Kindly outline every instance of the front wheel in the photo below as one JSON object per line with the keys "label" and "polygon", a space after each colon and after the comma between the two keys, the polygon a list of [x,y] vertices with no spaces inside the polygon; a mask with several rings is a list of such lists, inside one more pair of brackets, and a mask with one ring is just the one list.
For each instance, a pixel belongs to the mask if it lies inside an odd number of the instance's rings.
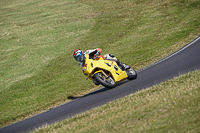
{"label": "front wheel", "polygon": [[103,73],[99,72],[100,73],[96,73],[94,76],[94,77],[97,81],[99,83],[108,88],[113,88],[117,85],[116,84],[114,80],[111,76],[107,75],[107,79],[106,77]]}
{"label": "front wheel", "polygon": [[128,74],[128,79],[132,80],[137,78],[137,72],[132,68],[130,68],[126,70],[127,76]]}

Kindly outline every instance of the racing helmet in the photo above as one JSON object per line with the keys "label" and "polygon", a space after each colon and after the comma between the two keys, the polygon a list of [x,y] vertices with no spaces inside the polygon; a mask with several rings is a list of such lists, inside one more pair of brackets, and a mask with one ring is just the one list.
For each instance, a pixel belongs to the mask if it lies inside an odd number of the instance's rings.
{"label": "racing helmet", "polygon": [[78,49],[74,51],[73,55],[76,60],[80,62],[83,61],[84,56],[83,58],[83,56],[84,52],[80,49]]}

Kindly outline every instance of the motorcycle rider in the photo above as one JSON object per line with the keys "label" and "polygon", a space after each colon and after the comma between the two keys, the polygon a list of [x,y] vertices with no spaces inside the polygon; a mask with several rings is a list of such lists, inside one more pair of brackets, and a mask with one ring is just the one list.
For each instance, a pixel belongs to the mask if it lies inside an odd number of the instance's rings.
{"label": "motorcycle rider", "polygon": [[[88,54],[90,59],[95,59],[99,57],[102,52],[102,49],[100,48],[95,48],[97,49],[87,50],[84,52],[80,49],[75,50],[73,54],[74,57],[79,63],[82,67],[85,65],[85,60],[86,56],[84,55]],[[112,54],[107,54],[103,56],[104,59],[114,61],[118,64],[117,65],[121,67],[123,71],[124,70],[129,69],[130,67],[129,65],[125,64],[120,61]]]}

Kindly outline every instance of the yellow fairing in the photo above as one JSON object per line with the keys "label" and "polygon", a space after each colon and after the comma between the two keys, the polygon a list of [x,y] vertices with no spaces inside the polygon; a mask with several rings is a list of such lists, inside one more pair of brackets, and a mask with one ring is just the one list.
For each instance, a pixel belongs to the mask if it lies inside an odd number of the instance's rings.
{"label": "yellow fairing", "polygon": [[89,59],[89,55],[86,55],[86,58],[85,67],[82,68],[84,75],[88,77],[89,79],[94,80],[96,79],[93,79],[93,75],[99,72],[101,72],[101,70],[105,70],[110,72],[110,73],[114,79],[116,83],[118,83],[124,80],[128,77],[126,72],[121,70],[118,66],[116,62],[114,61],[104,60],[102,57],[97,60]]}

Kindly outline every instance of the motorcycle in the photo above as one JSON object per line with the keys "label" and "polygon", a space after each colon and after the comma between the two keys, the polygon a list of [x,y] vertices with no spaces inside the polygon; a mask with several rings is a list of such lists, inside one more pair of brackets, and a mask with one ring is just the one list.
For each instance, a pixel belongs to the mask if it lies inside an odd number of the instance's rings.
{"label": "motorcycle", "polygon": [[82,68],[83,74],[93,81],[96,85],[100,84],[108,88],[112,88],[116,87],[116,85],[122,82],[127,79],[132,80],[137,78],[137,74],[135,70],[131,67],[130,68],[126,70],[122,70],[122,68],[118,66],[116,62],[115,61],[105,60],[103,56],[100,56],[94,60],[93,59],[89,59],[89,55],[87,54],[86,53],[85,62]]}

